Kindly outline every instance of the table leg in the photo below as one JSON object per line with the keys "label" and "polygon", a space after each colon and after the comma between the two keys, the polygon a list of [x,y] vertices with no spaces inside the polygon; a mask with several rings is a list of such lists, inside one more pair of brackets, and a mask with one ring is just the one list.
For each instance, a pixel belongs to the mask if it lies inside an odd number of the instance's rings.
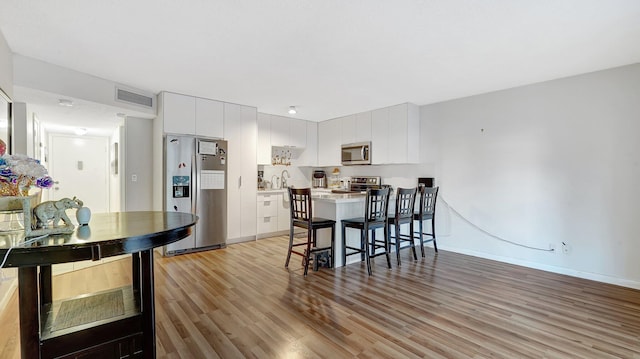
{"label": "table leg", "polygon": [[51,265],[44,265],[40,267],[39,277],[40,283],[40,305],[47,304],[52,304],[52,269]]}
{"label": "table leg", "polygon": [[20,335],[21,351],[21,358],[40,358],[39,347],[39,319],[38,286],[38,278],[37,267],[22,267],[18,268],[19,302]]}
{"label": "table leg", "polygon": [[156,341],[155,328],[154,286],[154,274],[153,249],[140,252],[141,258],[141,283],[143,330],[143,352],[145,358],[155,358],[156,354],[155,341]]}
{"label": "table leg", "polygon": [[140,291],[140,278],[141,274],[140,259],[140,253],[133,253],[132,256],[132,284],[133,290],[136,295],[139,295]]}

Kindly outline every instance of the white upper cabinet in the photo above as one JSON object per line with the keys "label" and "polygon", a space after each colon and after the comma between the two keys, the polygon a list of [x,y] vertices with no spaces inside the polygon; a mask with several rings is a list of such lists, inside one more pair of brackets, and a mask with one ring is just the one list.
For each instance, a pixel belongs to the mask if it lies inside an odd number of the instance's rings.
{"label": "white upper cabinet", "polygon": [[266,114],[262,113],[257,113],[257,163],[261,165],[267,165],[271,164],[271,154],[270,131],[271,115]]}
{"label": "white upper cabinet", "polygon": [[357,130],[356,125],[356,115],[352,115],[339,118],[341,122],[341,144],[348,144],[356,142],[355,137],[356,139],[356,134]]}
{"label": "white upper cabinet", "polygon": [[161,98],[159,109],[159,113],[163,118],[163,128],[165,133],[178,134],[183,134],[196,135],[196,125],[195,121],[196,115],[195,97],[167,92],[162,92],[160,96]]}
{"label": "white upper cabinet", "polygon": [[372,164],[394,164],[419,163],[419,137],[420,133],[419,118],[419,109],[416,105],[408,103],[398,105],[372,111],[371,116]]}
{"label": "white upper cabinet", "polygon": [[355,135],[354,142],[364,142],[371,141],[372,131],[372,111],[367,112],[359,113],[355,116],[355,126],[356,130]]}
{"label": "white upper cabinet", "polygon": [[271,130],[270,134],[271,138],[271,146],[276,146],[283,147],[287,146],[290,139],[290,119],[285,117],[279,116],[271,115]]}
{"label": "white upper cabinet", "polygon": [[337,166],[341,165],[341,143],[342,139],[339,134],[342,129],[342,122],[340,118],[320,122],[318,125],[318,166]]}
{"label": "white upper cabinet", "polygon": [[298,165],[301,166],[317,166],[318,162],[318,123],[310,121],[302,121],[305,122],[307,143],[300,157]]}
{"label": "white upper cabinet", "polygon": [[307,145],[307,121],[294,119],[290,119],[290,127],[289,146],[300,148],[305,148]]}
{"label": "white upper cabinet", "polygon": [[[307,121],[293,118],[262,113],[258,113],[258,141],[257,148],[258,164],[266,165],[271,163],[272,150],[271,147],[294,147],[297,149],[296,154],[306,150],[308,138]],[[315,165],[315,159],[313,164],[309,164],[305,161],[304,163],[299,163],[299,165]],[[312,138],[314,146],[316,148],[317,138]]]}
{"label": "white upper cabinet", "polygon": [[371,141],[371,111],[368,112],[360,113],[339,118],[341,119],[342,125],[342,144],[347,144],[361,142]]}
{"label": "white upper cabinet", "polygon": [[284,147],[294,147],[305,148],[307,139],[306,134],[306,121],[285,117],[284,116],[270,115],[271,127],[271,146]]}
{"label": "white upper cabinet", "polygon": [[224,107],[222,102],[218,101],[179,94],[167,92],[161,92],[160,97],[159,116],[162,116],[163,130],[164,133],[193,135],[218,138],[224,138]]}
{"label": "white upper cabinet", "polygon": [[203,98],[195,98],[195,133],[200,136],[219,138],[224,138],[224,107],[222,102]]}
{"label": "white upper cabinet", "polygon": [[383,109],[378,109],[371,112],[371,139],[372,143],[371,148],[372,164],[383,164],[388,163],[389,139],[389,108],[381,108]]}

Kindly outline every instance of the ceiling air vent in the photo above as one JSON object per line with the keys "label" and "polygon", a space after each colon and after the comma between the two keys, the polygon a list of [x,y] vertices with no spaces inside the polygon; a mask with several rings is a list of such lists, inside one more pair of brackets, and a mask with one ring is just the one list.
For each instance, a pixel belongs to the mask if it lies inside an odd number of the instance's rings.
{"label": "ceiling air vent", "polygon": [[116,100],[119,101],[134,104],[145,107],[149,108],[153,108],[153,98],[151,97],[120,88],[116,88]]}

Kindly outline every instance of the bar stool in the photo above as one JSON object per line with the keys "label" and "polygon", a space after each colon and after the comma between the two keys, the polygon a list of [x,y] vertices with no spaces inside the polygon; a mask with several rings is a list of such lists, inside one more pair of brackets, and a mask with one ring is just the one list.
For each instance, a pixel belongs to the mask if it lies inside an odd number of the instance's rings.
{"label": "bar stool", "polygon": [[[364,217],[355,218],[342,220],[342,232],[343,262],[346,266],[346,257],[350,255],[361,254],[361,259],[366,261],[368,274],[372,275],[370,258],[382,255],[386,256],[388,267],[391,268],[391,264],[389,254],[388,221],[387,217],[390,188],[383,188],[381,189],[367,189]],[[360,230],[360,248],[352,247],[346,245],[346,228],[352,228]],[[384,234],[384,241],[375,240],[375,230],[382,227]],[[385,251],[376,253],[376,250],[381,248]],[[370,242],[369,234],[370,229],[372,233]],[[351,252],[347,253],[348,248]]]}
{"label": "bar stool", "polygon": [[[287,257],[284,268],[288,268],[290,258],[292,253],[299,255],[303,257],[304,274],[306,276],[308,272],[309,263],[318,253],[323,252],[330,251],[330,267],[333,267],[334,260],[335,220],[313,217],[312,210],[311,189],[307,188],[297,189],[289,188],[290,208],[290,223],[289,244]],[[317,229],[331,228],[331,243],[330,247],[317,247]],[[307,230],[307,237],[305,242],[294,243],[294,227],[303,228]],[[304,247],[304,251],[297,251],[293,249],[300,246]],[[314,270],[318,264],[314,261]]]}
{"label": "bar stool", "polygon": [[[419,241],[421,248],[421,253],[422,257],[425,257],[424,243],[433,242],[435,252],[438,252],[436,240],[435,227],[435,208],[439,187],[425,187],[424,185],[420,185],[419,189],[420,193],[420,204],[418,213],[414,213],[413,219],[419,223],[418,229]],[[423,222],[430,219],[431,223],[431,233],[425,233],[423,229]],[[431,238],[423,238],[423,236],[427,236]]]}
{"label": "bar stool", "polygon": [[[390,244],[394,244],[396,249],[397,263],[399,265],[401,264],[400,253],[400,249],[403,248],[411,247],[413,254],[414,260],[417,260],[417,256],[414,239],[414,212],[417,189],[415,188],[398,188],[397,191],[395,203],[395,214],[389,217]],[[401,234],[401,226],[408,224],[409,226],[409,234]],[[403,241],[411,242],[409,246],[402,247],[400,243]],[[391,235],[391,227],[394,227],[394,235]]]}

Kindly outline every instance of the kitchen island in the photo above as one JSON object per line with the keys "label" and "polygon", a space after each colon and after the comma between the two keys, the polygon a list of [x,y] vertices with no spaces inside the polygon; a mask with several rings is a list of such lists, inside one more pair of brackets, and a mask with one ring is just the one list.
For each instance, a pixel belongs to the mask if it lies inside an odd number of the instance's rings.
{"label": "kitchen island", "polygon": [[[347,257],[347,263],[343,263],[342,257],[343,255],[341,225],[341,220],[357,217],[362,217],[364,213],[366,194],[359,193],[349,194],[323,193],[313,193],[312,196],[314,206],[313,211],[314,217],[318,217],[336,220],[335,243],[334,254],[335,252],[334,267],[339,267],[351,263],[359,262],[361,257],[357,256]],[[358,231],[348,229],[346,233],[348,246],[359,247],[360,240]],[[328,245],[330,242],[330,234],[328,230],[326,231],[318,231],[318,238],[319,246]],[[379,236],[383,235],[381,230]]]}

